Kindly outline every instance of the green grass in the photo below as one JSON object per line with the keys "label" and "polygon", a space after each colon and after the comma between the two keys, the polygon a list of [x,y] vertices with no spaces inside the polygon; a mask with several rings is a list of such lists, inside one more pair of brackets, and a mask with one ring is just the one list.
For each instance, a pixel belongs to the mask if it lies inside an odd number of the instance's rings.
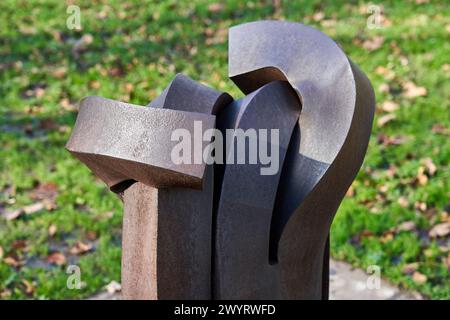
{"label": "green grass", "polygon": [[[331,247],[333,256],[361,267],[380,265],[382,276],[401,287],[416,290],[430,298],[450,299],[449,263],[449,235],[434,239],[427,233],[435,225],[449,220],[450,205],[449,72],[450,55],[449,32],[450,7],[442,0],[417,5],[415,1],[371,1],[381,4],[386,18],[381,29],[368,29],[364,1],[283,1],[276,11],[271,1],[226,1],[220,10],[210,10],[211,1],[128,1],[80,1],[82,31],[68,30],[66,26],[66,3],[57,0],[27,1],[2,0],[0,7],[0,211],[4,212],[35,203],[38,191],[47,188],[56,196],[54,210],[44,210],[9,221],[0,216],[0,245],[4,254],[0,264],[0,299],[37,298],[84,298],[100,290],[112,280],[120,281],[120,254],[121,205],[119,200],[80,163],[63,149],[76,117],[73,105],[84,96],[97,95],[143,105],[156,97],[176,73],[180,72],[238,97],[243,96],[227,77],[227,28],[246,21],[276,18],[305,23],[320,29],[335,39],[370,78],[375,90],[378,104],[374,128],[364,165],[348,196],[341,205],[332,228]],[[68,264],[78,264],[81,269],[81,279],[85,284],[81,290],[69,290],[66,286]],[[379,128],[376,123],[386,113],[380,106],[387,101],[395,102],[399,109],[389,112],[397,117]],[[88,33],[94,38],[79,55],[72,54],[73,43]],[[405,85],[408,81],[427,89],[427,95],[408,97]],[[78,239],[92,246],[92,250],[82,255],[69,253]],[[415,281],[411,273],[404,272],[404,265],[417,262],[416,271],[426,276],[426,281]],[[47,262],[47,257],[55,251],[63,253],[67,260],[58,266]],[[369,52],[365,47],[377,36],[383,37],[383,44]],[[413,222],[412,230],[400,231],[395,227],[407,221]],[[433,175],[424,163],[429,157],[437,168]],[[426,169],[418,179],[420,166]],[[391,144],[392,138],[397,138],[399,144]],[[50,225],[57,233],[48,232]]]}

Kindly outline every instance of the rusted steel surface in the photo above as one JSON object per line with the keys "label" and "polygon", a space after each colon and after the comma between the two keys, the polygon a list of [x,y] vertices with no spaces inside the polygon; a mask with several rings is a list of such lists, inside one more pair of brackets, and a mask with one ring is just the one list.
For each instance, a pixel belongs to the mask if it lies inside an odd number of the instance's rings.
{"label": "rusted steel surface", "polygon": [[[272,271],[273,267],[269,262],[269,247],[271,220],[281,171],[273,175],[261,175],[261,164],[249,165],[237,164],[235,160],[233,164],[227,164],[225,170],[217,215],[216,261],[214,290],[215,299],[240,299],[257,298],[264,299],[279,297],[279,279]],[[279,161],[282,166],[291,136],[300,113],[300,106],[295,93],[287,82],[275,81],[267,84],[238,101],[235,105],[237,116],[231,127],[245,130],[250,129],[279,129],[279,142],[274,142],[269,139],[269,143],[276,143],[279,148]],[[226,142],[236,144],[236,140]]]}
{"label": "rusted steel surface", "polygon": [[[211,244],[213,205],[214,166],[207,164],[201,190],[182,188],[156,188],[147,186],[139,181],[124,191],[124,217],[122,271],[122,281],[124,285],[122,291],[123,299],[211,299]],[[189,112],[200,112],[208,115],[215,114],[232,101],[231,96],[202,85],[183,75],[178,74],[160,96],[149,104],[149,108],[161,108]],[[141,234],[153,232],[152,236]]]}
{"label": "rusted steel surface", "polygon": [[[278,187],[277,197],[273,209],[271,232],[264,235],[271,238],[270,260],[274,263],[271,276],[279,279],[279,292],[273,292],[273,298],[298,299],[319,299],[327,296],[322,292],[327,286],[328,277],[323,278],[324,256],[328,255],[326,251],[329,229],[336,210],[362,163],[370,135],[374,109],[374,93],[369,81],[330,38],[319,31],[297,23],[273,21],[263,21],[244,24],[230,29],[229,75],[245,94],[275,80],[287,80],[297,94],[302,106],[301,114],[287,153]],[[261,291],[256,291],[249,294],[241,294],[241,298],[262,298]],[[261,232],[249,222],[242,234]],[[224,230],[225,235],[231,231]]]}
{"label": "rusted steel surface", "polygon": [[204,130],[208,128],[214,128],[215,117],[209,114],[194,113],[158,108],[148,108],[98,97],[88,97],[81,101],[77,120],[71,136],[66,146],[71,153],[86,165],[111,188],[123,182],[131,179],[156,187],[190,187],[200,189],[205,171],[205,164],[175,164],[171,159],[171,151],[177,142],[171,140],[171,135],[174,130],[184,128],[191,132],[194,130],[194,121],[200,121]]}
{"label": "rusted steel surface", "polygon": [[[164,91],[146,107],[133,105],[97,97],[84,98],[67,149],[106,183],[112,191],[120,194],[124,202],[122,277],[123,296],[129,299],[327,299],[328,293],[329,228],[338,207],[362,163],[370,135],[374,109],[374,93],[369,81],[334,42],[321,32],[298,23],[274,21],[259,21],[232,27],[229,34],[229,76],[247,96],[235,101],[228,94],[219,92],[180,74],[176,75]],[[171,132],[181,128],[194,132],[194,121],[200,121],[203,130],[217,128],[223,133],[228,129],[279,129],[279,141],[263,141],[278,147],[279,171],[272,175],[261,175],[262,164],[174,164],[170,157],[176,142],[171,140]],[[201,141],[203,147],[209,142]]]}

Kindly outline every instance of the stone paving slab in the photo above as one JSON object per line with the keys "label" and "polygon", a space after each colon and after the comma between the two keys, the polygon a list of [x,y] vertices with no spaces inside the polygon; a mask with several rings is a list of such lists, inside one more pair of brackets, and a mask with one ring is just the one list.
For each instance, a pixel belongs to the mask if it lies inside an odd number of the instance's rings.
{"label": "stone paving slab", "polygon": [[403,291],[384,280],[381,279],[379,288],[370,289],[371,285],[368,283],[368,279],[372,274],[364,272],[364,270],[355,268],[348,264],[340,261],[330,260],[330,300],[413,300],[424,299],[417,293]]}
{"label": "stone paving slab", "polygon": [[[330,300],[422,300],[423,298],[420,294],[413,292],[407,292],[399,289],[381,278],[379,289],[369,289],[367,282],[371,274],[366,273],[364,270],[353,267],[347,263],[334,260],[330,260]],[[90,300],[116,300],[120,299],[120,293],[115,293],[101,292],[89,298]]]}

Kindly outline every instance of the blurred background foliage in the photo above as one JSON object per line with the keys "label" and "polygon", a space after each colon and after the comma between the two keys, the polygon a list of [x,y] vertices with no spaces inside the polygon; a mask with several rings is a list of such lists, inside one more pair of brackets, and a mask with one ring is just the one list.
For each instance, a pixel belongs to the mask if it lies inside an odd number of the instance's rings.
{"label": "blurred background foliage", "polygon": [[[63,149],[76,117],[77,103],[83,96],[96,95],[143,105],[155,98],[176,74],[180,72],[239,98],[242,94],[227,77],[227,36],[229,27],[243,22],[265,19],[279,19],[304,23],[319,29],[334,39],[371,79],[377,98],[376,118],[365,163],[340,208],[332,228],[331,247],[333,257],[364,268],[374,264],[381,266],[381,276],[400,287],[418,291],[429,298],[450,299],[449,267],[450,197],[449,172],[450,144],[449,94],[450,50],[450,8],[447,1],[416,0],[404,1],[221,1],[196,0],[188,1],[117,1],[1,0],[0,8],[0,299],[37,298],[83,298],[105,289],[115,291],[120,280],[121,205],[119,200],[81,164]],[[68,290],[66,267],[76,263],[81,269],[82,289]],[[82,30],[69,30],[66,25],[68,4],[80,6]],[[370,28],[374,12],[380,9],[377,28]]]}

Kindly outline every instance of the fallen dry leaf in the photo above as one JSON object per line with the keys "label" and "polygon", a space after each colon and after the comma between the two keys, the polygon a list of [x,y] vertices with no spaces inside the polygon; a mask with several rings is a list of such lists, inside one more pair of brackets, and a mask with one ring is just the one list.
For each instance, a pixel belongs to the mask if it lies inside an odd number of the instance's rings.
{"label": "fallen dry leaf", "polygon": [[414,208],[420,210],[418,211],[425,212],[427,210],[427,206],[425,202],[416,201],[414,204]]}
{"label": "fallen dry leaf", "polygon": [[418,270],[419,264],[416,262],[413,263],[410,263],[403,266],[402,271],[402,273],[407,274],[411,274]]}
{"label": "fallen dry leaf", "polygon": [[397,201],[399,205],[403,207],[403,208],[407,208],[409,205],[409,203],[406,197],[400,196],[402,197],[399,197],[398,201]]}
{"label": "fallen dry leaf", "polygon": [[223,4],[219,3],[213,3],[208,6],[208,11],[214,13],[220,12],[223,8]]}
{"label": "fallen dry leaf", "polygon": [[404,96],[408,98],[414,98],[427,95],[427,91],[426,88],[415,85],[413,82],[407,82],[403,84],[402,87],[404,91]]}
{"label": "fallen dry leaf", "polygon": [[378,118],[377,122],[377,126],[380,127],[384,126],[384,125],[393,120],[396,119],[396,115],[394,114],[387,114]]}
{"label": "fallen dry leaf", "polygon": [[406,137],[401,135],[397,135],[392,137],[384,134],[381,134],[377,136],[377,140],[379,144],[381,144],[385,146],[396,145],[400,145],[406,142],[409,139]]}
{"label": "fallen dry leaf", "polygon": [[381,105],[381,109],[386,112],[393,112],[397,110],[398,110],[399,107],[397,103],[390,101],[386,101]]}
{"label": "fallen dry leaf", "polygon": [[346,193],[346,196],[349,197],[353,197],[355,193],[354,188],[351,186],[350,186]]}
{"label": "fallen dry leaf", "polygon": [[29,295],[33,294],[34,290],[35,290],[34,285],[27,280],[23,279],[22,282],[24,284],[25,288],[25,292],[28,296]]}
{"label": "fallen dry leaf", "polygon": [[315,13],[314,13],[312,17],[313,20],[316,21],[320,21],[324,19],[325,15],[323,12],[319,11]]}
{"label": "fallen dry leaf", "polygon": [[450,222],[446,222],[435,225],[429,232],[429,236],[433,238],[442,237],[444,237],[450,233]]}
{"label": "fallen dry leaf", "polygon": [[57,232],[57,228],[56,225],[53,224],[49,226],[48,231],[49,236],[53,237],[56,233]]}
{"label": "fallen dry leaf", "polygon": [[419,284],[424,284],[427,280],[427,276],[417,271],[415,271],[412,276],[413,281]]}
{"label": "fallen dry leaf", "polygon": [[44,209],[45,207],[44,202],[41,201],[30,205],[25,206],[22,208],[24,213],[28,215],[38,212]]}
{"label": "fallen dry leaf", "polygon": [[418,181],[420,185],[426,185],[428,181],[428,178],[425,173],[425,168],[422,166],[420,166],[418,170],[417,177],[416,175],[417,181]]}
{"label": "fallen dry leaf", "polygon": [[12,242],[11,247],[16,250],[20,250],[25,248],[26,246],[26,241],[22,239],[18,239],[20,240],[16,240]]}
{"label": "fallen dry leaf", "polygon": [[97,239],[98,236],[96,232],[94,231],[88,231],[86,234],[87,239],[91,240],[92,241],[96,239]]}
{"label": "fallen dry leaf", "polygon": [[12,293],[11,292],[9,289],[5,289],[2,291],[0,291],[0,297],[1,299],[5,299],[10,297]]}
{"label": "fallen dry leaf", "polygon": [[[54,201],[58,194],[57,185],[53,182],[47,182],[45,183],[39,183],[33,191],[31,195],[31,198],[35,200],[45,200]],[[60,126],[54,123],[47,123],[47,125],[52,127],[54,130]],[[41,123],[41,125],[46,125],[43,123]]]}
{"label": "fallen dry leaf", "polygon": [[21,262],[14,257],[10,255],[10,256],[5,257],[3,260],[4,263],[10,266],[17,267],[21,266]]}
{"label": "fallen dry leaf", "polygon": [[446,128],[444,125],[440,124],[434,124],[432,128],[432,132],[436,134],[441,134],[443,135],[450,136],[450,129]]}
{"label": "fallen dry leaf", "polygon": [[109,284],[105,286],[106,291],[110,294],[113,294],[117,292],[121,291],[121,284],[113,280]]}
{"label": "fallen dry leaf", "polygon": [[67,73],[67,68],[65,67],[59,67],[55,69],[54,69],[51,75],[57,79],[61,79],[65,77]]}
{"label": "fallen dry leaf", "polygon": [[373,51],[380,48],[384,42],[384,38],[381,36],[375,36],[374,38],[368,39],[363,42],[363,48],[369,51]]}
{"label": "fallen dry leaf", "polygon": [[412,221],[404,221],[406,222],[402,222],[399,226],[397,226],[396,230],[397,232],[404,231],[410,231],[415,229],[416,227],[414,222]]}
{"label": "fallen dry leaf", "polygon": [[7,220],[14,220],[18,218],[23,212],[22,209],[14,209],[16,210],[7,211],[3,213],[3,217]]}
{"label": "fallen dry leaf", "polygon": [[390,88],[388,84],[384,83],[382,83],[379,87],[380,94],[381,93],[388,93],[390,90]]}
{"label": "fallen dry leaf", "polygon": [[64,254],[60,252],[53,252],[55,253],[51,253],[47,258],[47,262],[53,264],[55,264],[59,266],[64,265],[66,262],[66,258]]}
{"label": "fallen dry leaf", "polygon": [[90,251],[92,249],[92,245],[91,244],[87,244],[80,241],[77,241],[75,245],[70,249],[70,253],[74,255],[80,255]]}
{"label": "fallen dry leaf", "polygon": [[0,259],[2,259],[4,254],[4,251],[2,247],[0,245]]}
{"label": "fallen dry leaf", "polygon": [[431,158],[425,158],[423,161],[423,162],[427,169],[429,175],[432,176],[436,173],[437,169],[436,165],[433,162]]}

